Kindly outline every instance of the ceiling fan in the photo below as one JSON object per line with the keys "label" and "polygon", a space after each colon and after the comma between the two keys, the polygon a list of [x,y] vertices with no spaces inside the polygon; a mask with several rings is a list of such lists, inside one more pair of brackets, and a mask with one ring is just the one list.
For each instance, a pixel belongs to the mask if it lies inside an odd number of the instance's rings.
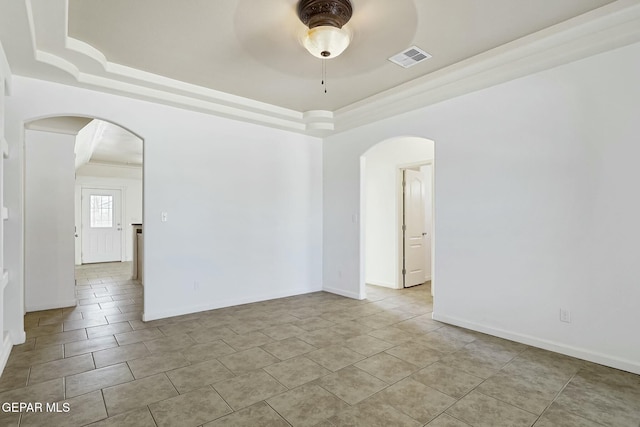
{"label": "ceiling fan", "polygon": [[350,20],[353,13],[353,7],[350,0],[299,0],[297,6],[297,13],[299,18],[309,29],[301,37],[301,43],[312,55],[323,60],[322,67],[322,83],[325,94],[327,93],[326,80],[326,68],[325,59],[332,59],[338,56],[348,47],[351,40],[351,32],[342,27]]}
{"label": "ceiling fan", "polygon": [[301,36],[301,43],[312,55],[321,59],[332,59],[340,55],[350,44],[352,33],[343,26],[348,23],[353,13],[353,7],[350,0],[300,0],[297,5],[297,13],[299,18],[309,29]]}
{"label": "ceiling fan", "polygon": [[287,75],[316,77],[319,67],[330,67],[332,77],[341,79],[362,75],[387,65],[389,56],[409,46],[416,33],[417,23],[416,0],[260,0],[238,0],[234,18],[234,29],[241,47],[254,59],[274,70]]}

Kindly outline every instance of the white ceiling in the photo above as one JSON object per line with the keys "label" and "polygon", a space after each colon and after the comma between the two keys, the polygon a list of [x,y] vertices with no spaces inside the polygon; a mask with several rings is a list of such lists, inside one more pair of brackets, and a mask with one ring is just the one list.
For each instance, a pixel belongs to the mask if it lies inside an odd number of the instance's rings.
{"label": "white ceiling", "polygon": [[[612,0],[352,0],[354,15],[348,24],[354,35],[353,43],[340,57],[327,61],[328,93],[324,94],[321,85],[321,60],[311,56],[298,42],[298,33],[306,28],[296,16],[296,0],[227,0],[223,1],[167,0],[69,0],[69,37],[86,42],[104,54],[109,61],[174,79],[298,111],[321,110],[336,110],[414,79],[538,31],[614,1]],[[417,45],[433,55],[431,59],[410,69],[402,69],[386,59],[412,45]]]}
{"label": "white ceiling", "polygon": [[99,141],[91,157],[91,162],[118,164],[134,166],[141,166],[143,159],[143,142],[140,138],[123,128],[108,122],[97,120],[93,122],[100,122],[102,130]]}
{"label": "white ceiling", "polygon": [[[321,61],[308,54],[297,41],[297,35],[304,30],[295,13],[296,0],[235,0],[215,1],[191,0],[0,0],[0,38],[14,74],[119,94],[307,134],[322,136],[385,118],[640,40],[640,0],[352,0],[355,14],[349,24],[355,40],[343,55],[327,62],[328,92],[325,96],[320,83]],[[414,44],[433,54],[433,58],[407,70],[394,65],[387,58]]]}

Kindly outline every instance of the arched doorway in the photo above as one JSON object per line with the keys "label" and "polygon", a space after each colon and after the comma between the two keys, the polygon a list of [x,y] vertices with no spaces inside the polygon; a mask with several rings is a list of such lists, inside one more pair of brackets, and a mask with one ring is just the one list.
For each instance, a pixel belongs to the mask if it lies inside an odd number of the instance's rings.
{"label": "arched doorway", "polygon": [[[360,210],[361,214],[360,233],[360,294],[366,297],[367,285],[397,290],[423,283],[429,286],[432,294],[433,272],[433,173],[435,154],[434,141],[417,137],[399,137],[383,141],[373,146],[361,156]],[[411,216],[412,206],[419,206],[418,213]]]}
{"label": "arched doorway", "polygon": [[[132,264],[137,242],[131,224],[141,224],[143,216],[143,139],[120,125],[92,117],[64,115],[47,117],[26,121],[24,127],[24,310],[28,312],[76,306],[81,313],[95,309],[104,310],[104,316],[82,314],[83,325],[68,325],[88,327],[104,325],[120,320],[141,319],[144,305],[141,287],[132,276]],[[88,250],[99,252],[110,248],[106,257],[102,252],[92,258],[85,255]],[[86,238],[90,233],[99,237],[92,241]],[[90,268],[85,266],[91,262],[99,262]],[[68,321],[81,321],[70,316]]]}

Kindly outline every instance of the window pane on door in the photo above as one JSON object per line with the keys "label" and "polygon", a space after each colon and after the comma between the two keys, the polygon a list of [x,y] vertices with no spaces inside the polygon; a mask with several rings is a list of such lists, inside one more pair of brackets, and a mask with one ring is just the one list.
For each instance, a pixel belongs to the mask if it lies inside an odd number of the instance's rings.
{"label": "window pane on door", "polygon": [[107,195],[90,195],[90,226],[93,228],[111,228],[113,225],[113,196]]}

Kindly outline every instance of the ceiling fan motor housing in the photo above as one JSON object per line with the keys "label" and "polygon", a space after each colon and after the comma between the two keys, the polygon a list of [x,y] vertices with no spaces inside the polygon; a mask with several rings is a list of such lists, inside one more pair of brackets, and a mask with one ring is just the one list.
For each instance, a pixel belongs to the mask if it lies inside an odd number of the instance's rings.
{"label": "ceiling fan motor housing", "polygon": [[351,18],[353,11],[352,3],[348,0],[300,0],[298,4],[297,10],[300,20],[311,29],[320,26],[330,26],[338,28],[342,28]]}

